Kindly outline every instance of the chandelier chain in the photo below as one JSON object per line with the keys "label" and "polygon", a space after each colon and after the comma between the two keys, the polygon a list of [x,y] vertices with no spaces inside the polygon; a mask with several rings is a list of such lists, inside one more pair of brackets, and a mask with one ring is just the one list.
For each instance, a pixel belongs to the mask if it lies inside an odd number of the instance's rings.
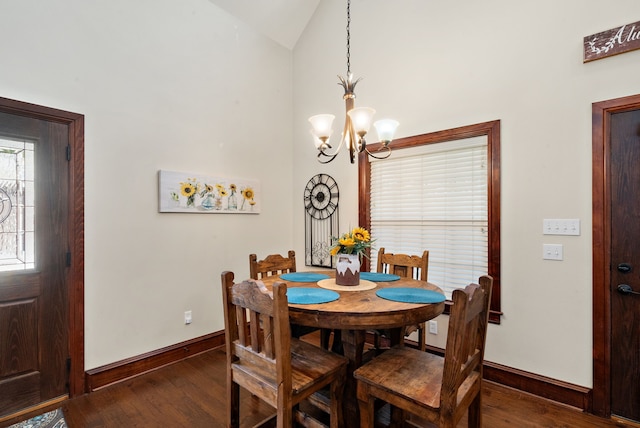
{"label": "chandelier chain", "polygon": [[347,24],[346,28],[347,38],[347,42],[346,46],[347,50],[346,59],[347,57],[347,79],[350,73],[350,24],[351,20],[350,13],[350,5],[351,1],[349,0],[347,2]]}

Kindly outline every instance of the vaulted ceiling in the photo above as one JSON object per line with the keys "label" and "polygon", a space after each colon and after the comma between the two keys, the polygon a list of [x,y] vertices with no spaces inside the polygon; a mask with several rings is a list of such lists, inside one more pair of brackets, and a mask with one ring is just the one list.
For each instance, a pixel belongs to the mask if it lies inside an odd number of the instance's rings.
{"label": "vaulted ceiling", "polygon": [[208,0],[211,2],[280,44],[287,48],[292,49],[318,6],[320,0]]}

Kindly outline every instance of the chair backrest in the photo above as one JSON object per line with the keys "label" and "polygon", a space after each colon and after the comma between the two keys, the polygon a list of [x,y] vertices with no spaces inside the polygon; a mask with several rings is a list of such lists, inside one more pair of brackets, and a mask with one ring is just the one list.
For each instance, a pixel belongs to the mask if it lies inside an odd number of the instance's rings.
{"label": "chair backrest", "polygon": [[479,284],[471,284],[464,289],[457,289],[453,291],[452,299],[453,303],[450,315],[441,391],[441,411],[447,412],[456,409],[459,389],[478,388],[482,377],[482,370],[491,296],[493,281],[492,277],[487,275],[479,277]]}
{"label": "chair backrest", "polygon": [[290,397],[292,393],[291,362],[291,341],[286,282],[275,282],[271,293],[262,282],[250,279],[239,283],[234,283],[234,273],[225,270],[222,274],[222,281],[225,324],[225,337],[228,368],[243,361],[252,366],[257,367],[265,373],[275,373],[282,392]]}
{"label": "chair backrest", "polygon": [[385,253],[384,247],[379,249],[377,261],[377,272],[393,274],[408,278],[418,279],[423,281],[427,281],[428,273],[428,266],[429,252],[424,250],[422,256],[401,254]]}
{"label": "chair backrest", "polygon": [[295,251],[289,249],[288,254],[288,259],[279,254],[275,254],[269,255],[263,260],[258,261],[256,254],[250,254],[249,258],[250,266],[250,278],[255,279],[260,279],[267,276],[278,275],[284,273],[296,272],[296,268]]}

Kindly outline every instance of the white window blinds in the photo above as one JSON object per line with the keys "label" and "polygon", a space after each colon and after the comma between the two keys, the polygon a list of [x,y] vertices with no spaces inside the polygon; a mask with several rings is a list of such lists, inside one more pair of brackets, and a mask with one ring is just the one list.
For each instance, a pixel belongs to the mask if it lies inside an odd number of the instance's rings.
{"label": "white window blinds", "polygon": [[375,240],[371,266],[376,267],[377,249],[384,247],[386,252],[421,255],[424,249],[429,251],[428,280],[442,288],[450,300],[453,289],[464,287],[488,272],[488,203],[487,138],[484,136],[427,145],[409,149],[394,150],[391,158],[381,161],[371,160],[371,234]]}

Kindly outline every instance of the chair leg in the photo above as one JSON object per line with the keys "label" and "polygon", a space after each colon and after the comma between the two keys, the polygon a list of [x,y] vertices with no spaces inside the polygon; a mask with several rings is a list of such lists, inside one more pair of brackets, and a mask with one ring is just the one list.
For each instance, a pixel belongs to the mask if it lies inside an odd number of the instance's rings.
{"label": "chair leg", "polygon": [[240,392],[239,385],[232,381],[228,380],[227,391],[227,408],[226,417],[227,421],[226,426],[230,428],[238,428],[240,419],[239,415],[240,403],[240,398],[239,396]]}
{"label": "chair leg", "polygon": [[321,347],[324,349],[329,350],[329,345],[331,333],[331,329],[321,329],[320,332],[320,339]]}
{"label": "chair leg", "polygon": [[426,350],[426,323],[421,323],[419,324],[418,333],[418,341],[419,349],[423,352],[427,351]]}
{"label": "chair leg", "polygon": [[480,428],[482,423],[482,418],[481,409],[482,403],[481,394],[481,390],[471,403],[468,409],[468,428]]}
{"label": "chair leg", "polygon": [[379,350],[381,347],[381,336],[380,332],[376,331],[374,331],[374,349]]}
{"label": "chair leg", "polygon": [[330,408],[330,428],[342,428],[344,424],[343,419],[342,405],[346,374],[346,370],[344,368],[341,374],[330,384],[330,395],[331,399]]}
{"label": "chair leg", "polygon": [[374,417],[375,398],[371,395],[369,395],[369,386],[363,383],[358,382],[357,391],[357,395],[360,414],[360,428],[374,428]]}
{"label": "chair leg", "polygon": [[344,355],[342,341],[341,334],[341,330],[337,329],[336,329],[334,330],[333,331],[333,341],[331,349],[331,351],[340,355]]}
{"label": "chair leg", "polygon": [[400,408],[395,406],[391,406],[391,414],[390,427],[404,427],[405,425],[405,414],[404,410]]}
{"label": "chair leg", "polygon": [[452,417],[450,417],[443,419],[442,416],[438,425],[439,428],[456,428],[456,424],[454,424]]}
{"label": "chair leg", "polygon": [[277,400],[276,423],[276,428],[293,428],[293,420],[294,410],[290,399],[283,397],[281,393]]}

